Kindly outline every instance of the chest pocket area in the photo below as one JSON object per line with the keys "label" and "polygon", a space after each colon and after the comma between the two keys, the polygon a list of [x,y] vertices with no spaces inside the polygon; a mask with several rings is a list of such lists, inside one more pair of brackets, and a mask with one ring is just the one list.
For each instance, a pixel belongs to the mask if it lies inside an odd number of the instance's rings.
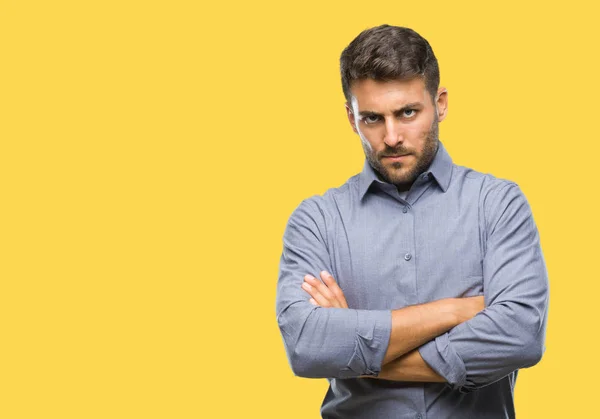
{"label": "chest pocket area", "polygon": [[428,218],[429,228],[421,240],[417,255],[419,262],[417,271],[421,282],[419,297],[425,300],[439,298],[477,296],[483,294],[483,264],[478,225],[465,217],[436,217]]}

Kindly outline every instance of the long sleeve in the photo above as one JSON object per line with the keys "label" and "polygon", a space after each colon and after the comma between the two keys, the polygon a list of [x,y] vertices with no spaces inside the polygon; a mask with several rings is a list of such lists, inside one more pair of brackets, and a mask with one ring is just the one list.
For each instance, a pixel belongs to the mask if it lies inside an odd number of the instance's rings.
{"label": "long sleeve", "polygon": [[495,382],[518,369],[532,366],[540,360],[545,350],[545,337],[549,292],[547,273],[540,245],[538,232],[528,203],[517,184],[503,181],[485,193],[480,209],[484,217],[485,232],[482,236],[483,249],[483,278],[485,302],[485,309],[470,320],[461,324],[419,348],[420,355],[432,368],[446,379],[451,387],[465,393]]}
{"label": "long sleeve", "polygon": [[283,238],[283,251],[281,256],[276,301],[276,313],[278,323],[292,370],[296,375],[311,378],[346,378],[378,374],[388,345],[391,331],[391,310],[361,310],[317,307],[310,304],[308,295],[301,287],[305,274],[310,274],[318,278],[320,271],[327,270],[335,275],[329,256],[325,220],[322,210],[315,201],[319,197],[315,197],[302,202],[290,217]]}

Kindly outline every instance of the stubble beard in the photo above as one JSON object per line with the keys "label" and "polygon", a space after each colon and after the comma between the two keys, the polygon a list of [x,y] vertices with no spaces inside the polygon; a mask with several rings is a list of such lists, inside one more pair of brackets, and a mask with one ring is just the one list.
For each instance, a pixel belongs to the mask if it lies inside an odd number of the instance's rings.
{"label": "stubble beard", "polygon": [[[428,169],[436,154],[439,144],[438,136],[439,134],[439,126],[437,114],[428,133],[421,155],[418,158],[412,169],[407,172],[402,174],[398,174],[393,170],[391,171],[381,162],[382,156],[411,153],[412,151],[401,146],[394,149],[387,147],[376,155],[365,140],[361,141],[365,155],[369,163],[378,174],[382,180],[395,185],[399,191],[408,190],[417,177]],[[400,162],[393,162],[390,167],[397,170],[401,169],[404,164]]]}

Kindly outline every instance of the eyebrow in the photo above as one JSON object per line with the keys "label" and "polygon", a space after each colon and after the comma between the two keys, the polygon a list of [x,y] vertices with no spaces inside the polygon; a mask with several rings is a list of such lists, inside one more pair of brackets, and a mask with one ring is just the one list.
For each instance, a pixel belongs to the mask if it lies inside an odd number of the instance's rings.
{"label": "eyebrow", "polygon": [[[399,109],[393,111],[394,114],[398,114],[404,111],[409,109],[422,108],[423,106],[421,102],[413,102],[415,103],[410,103],[406,105]],[[382,116],[382,114],[373,111],[367,110],[365,110],[358,113],[359,117],[374,116]]]}

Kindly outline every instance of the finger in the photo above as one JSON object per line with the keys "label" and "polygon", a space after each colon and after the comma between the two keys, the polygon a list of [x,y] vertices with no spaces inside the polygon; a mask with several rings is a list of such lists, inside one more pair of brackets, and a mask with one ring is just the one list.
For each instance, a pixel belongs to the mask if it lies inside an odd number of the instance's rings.
{"label": "finger", "polygon": [[314,298],[310,298],[309,302],[314,305],[317,306],[318,306],[318,304]]}
{"label": "finger", "polygon": [[329,300],[330,304],[335,307],[339,308],[343,307],[336,297],[326,285],[318,279],[310,275],[305,275],[305,281],[318,290],[320,294]]}
{"label": "finger", "polygon": [[[336,286],[338,290],[338,295],[341,294],[342,298],[341,299],[330,289],[328,285],[313,277],[307,274],[305,280],[318,289],[321,294],[327,298],[334,307],[339,308],[348,308],[346,301],[341,290],[333,280],[333,282]],[[321,275],[322,280],[323,278],[323,272],[327,272],[322,270]]]}
{"label": "finger", "polygon": [[337,283],[334,278],[330,273],[326,271],[321,271],[321,277],[329,289],[335,296],[338,301],[343,308],[348,308],[348,305],[342,290]]}
{"label": "finger", "polygon": [[330,302],[323,296],[320,293],[317,289],[306,282],[302,283],[302,288],[322,307],[330,307],[332,306]]}
{"label": "finger", "polygon": [[330,273],[326,271],[322,271],[320,274],[322,279],[327,286],[330,291],[334,294],[336,298],[339,302],[341,307],[348,308],[348,305],[342,290],[337,283],[334,278]]}
{"label": "finger", "polygon": [[319,293],[318,296],[315,294],[313,296],[320,305],[324,307],[339,307],[340,305],[335,297],[327,288],[327,287],[318,280],[310,275],[306,275],[304,283],[311,286],[315,293]]}

